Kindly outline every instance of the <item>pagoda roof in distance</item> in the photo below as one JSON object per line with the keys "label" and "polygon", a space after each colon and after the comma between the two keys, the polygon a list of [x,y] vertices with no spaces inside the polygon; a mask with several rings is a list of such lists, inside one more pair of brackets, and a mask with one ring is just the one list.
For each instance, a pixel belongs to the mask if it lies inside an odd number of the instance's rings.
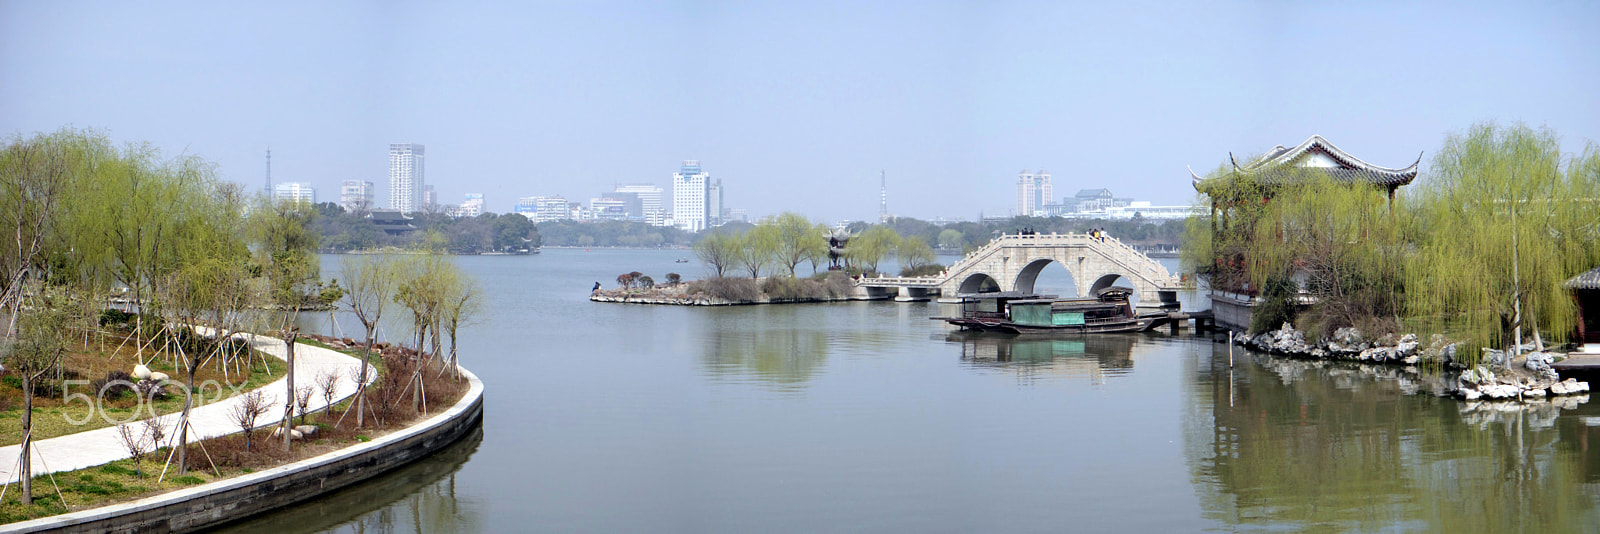
{"label": "pagoda roof in distance", "polygon": [[[1302,174],[1298,172],[1286,172],[1281,169],[1288,167],[1320,171],[1338,183],[1362,183],[1392,189],[1411,183],[1416,177],[1421,158],[1420,152],[1417,161],[1405,168],[1389,168],[1370,164],[1345,152],[1319,135],[1312,135],[1309,139],[1294,147],[1276,146],[1264,155],[1242,166],[1234,163],[1235,172],[1255,176],[1261,182],[1272,184],[1282,184],[1297,180]],[[1206,179],[1198,175],[1191,167],[1190,171],[1195,189],[1202,190],[1202,184]]]}

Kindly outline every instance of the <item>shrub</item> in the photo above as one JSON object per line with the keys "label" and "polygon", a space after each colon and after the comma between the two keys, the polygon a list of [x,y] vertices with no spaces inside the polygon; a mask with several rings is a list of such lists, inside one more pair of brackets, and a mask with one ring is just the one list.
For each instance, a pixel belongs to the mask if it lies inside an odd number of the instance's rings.
{"label": "shrub", "polygon": [[827,298],[829,294],[822,284],[812,280],[796,278],[769,277],[762,284],[762,291],[772,300],[818,300]]}
{"label": "shrub", "polygon": [[134,314],[114,309],[107,309],[102,311],[98,319],[99,326],[108,326],[125,325],[135,317]]}
{"label": "shrub", "polygon": [[938,264],[929,264],[916,267],[908,267],[901,270],[899,276],[906,277],[933,276],[937,275],[946,268]]}
{"label": "shrub", "polygon": [[708,296],[737,302],[742,301],[755,301],[760,297],[761,291],[760,285],[757,280],[745,278],[715,277],[695,282],[691,282],[688,290],[688,294],[703,294]]}
{"label": "shrub", "polygon": [[1270,277],[1265,281],[1261,296],[1262,302],[1253,309],[1251,329],[1251,333],[1257,333],[1276,330],[1284,323],[1294,321],[1297,313],[1297,299],[1299,292],[1298,284],[1291,278],[1284,276]]}
{"label": "shrub", "polygon": [[137,381],[126,372],[113,370],[107,373],[105,378],[93,381],[91,395],[99,395],[108,400],[118,399],[133,391],[133,385]]}
{"label": "shrub", "polygon": [[823,281],[823,285],[829,296],[836,298],[848,296],[853,291],[854,285],[850,276],[840,271],[830,271],[825,277]]}

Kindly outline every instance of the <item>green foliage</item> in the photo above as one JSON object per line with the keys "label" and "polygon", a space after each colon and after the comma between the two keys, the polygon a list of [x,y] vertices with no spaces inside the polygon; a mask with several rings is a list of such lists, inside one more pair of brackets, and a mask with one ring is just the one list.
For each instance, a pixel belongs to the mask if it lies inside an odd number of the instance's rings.
{"label": "green foliage", "polygon": [[904,269],[915,270],[931,263],[935,258],[933,250],[921,236],[912,236],[901,241],[897,249],[897,254],[900,264]]}
{"label": "green foliage", "polygon": [[712,297],[737,302],[744,302],[753,301],[759,298],[761,294],[760,284],[756,280],[747,278],[715,277],[689,283],[687,294],[702,294]]}
{"label": "green foliage", "polygon": [[901,236],[890,228],[883,226],[871,226],[849,241],[846,252],[852,262],[870,271],[876,271],[878,263],[884,258],[898,249],[901,242]]}
{"label": "green foliage", "polygon": [[1427,180],[1420,187],[1416,209],[1423,230],[1415,236],[1416,253],[1406,262],[1407,312],[1425,327],[1456,333],[1477,344],[1506,346],[1518,327],[1530,327],[1559,342],[1576,329],[1576,304],[1562,285],[1567,278],[1600,264],[1600,198],[1600,154],[1592,144],[1577,158],[1565,159],[1555,132],[1523,126],[1501,127],[1491,124],[1478,124],[1462,133],[1450,136],[1436,155]]}
{"label": "green foliage", "polygon": [[712,269],[715,278],[722,278],[735,264],[735,247],[742,246],[742,241],[739,236],[718,232],[709,232],[694,244],[693,249],[700,260]]}
{"label": "green foliage", "polygon": [[1278,329],[1283,323],[1291,323],[1296,319],[1299,287],[1293,279],[1287,276],[1273,276],[1266,281],[1261,292],[1261,302],[1255,307],[1252,316],[1251,332],[1264,332]]}
{"label": "green foliage", "polygon": [[946,267],[940,264],[926,264],[915,267],[903,267],[898,276],[909,277],[935,276],[944,271]]}
{"label": "green foliage", "polygon": [[643,222],[620,221],[584,222],[564,220],[539,223],[538,230],[545,244],[555,246],[606,246],[639,247],[685,246],[690,244],[693,235],[673,227],[651,226]]}

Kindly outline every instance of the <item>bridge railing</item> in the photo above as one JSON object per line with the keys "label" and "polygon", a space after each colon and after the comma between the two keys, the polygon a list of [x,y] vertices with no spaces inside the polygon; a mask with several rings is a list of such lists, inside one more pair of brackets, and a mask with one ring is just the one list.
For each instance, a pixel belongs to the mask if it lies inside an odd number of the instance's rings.
{"label": "bridge railing", "polygon": [[953,263],[944,271],[935,276],[921,277],[887,277],[861,278],[858,285],[909,285],[922,286],[939,285],[949,280],[952,275],[960,273],[1006,247],[1042,247],[1077,246],[1091,249],[1116,264],[1127,272],[1142,277],[1160,287],[1178,287],[1183,283],[1161,264],[1129,245],[1109,236],[1095,237],[1080,233],[1050,234],[1012,234],[999,236]]}

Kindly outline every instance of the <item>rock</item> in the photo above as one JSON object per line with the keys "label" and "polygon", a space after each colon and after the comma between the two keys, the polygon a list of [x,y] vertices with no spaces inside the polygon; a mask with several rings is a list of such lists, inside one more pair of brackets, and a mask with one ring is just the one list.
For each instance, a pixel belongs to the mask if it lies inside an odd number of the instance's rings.
{"label": "rock", "polygon": [[1468,387],[1458,389],[1458,393],[1467,401],[1474,401],[1480,399],[1484,394],[1474,388]]}
{"label": "rock", "polygon": [[294,427],[293,430],[304,437],[308,437],[316,435],[320,428],[314,425],[300,425]]}
{"label": "rock", "polygon": [[1440,356],[1443,362],[1447,364],[1452,364],[1457,361],[1457,349],[1458,345],[1454,343],[1443,346]]}
{"label": "rock", "polygon": [[135,379],[143,380],[149,379],[152,373],[148,367],[142,364],[136,364],[131,374]]}
{"label": "rock", "polygon": [[1517,386],[1498,384],[1493,384],[1480,387],[1480,391],[1486,396],[1492,399],[1506,399],[1516,397],[1520,390]]}
{"label": "rock", "polygon": [[1402,358],[1409,357],[1417,354],[1420,344],[1414,341],[1400,341],[1395,348],[1395,353]]}
{"label": "rock", "polygon": [[1539,388],[1531,388],[1522,392],[1523,397],[1530,397],[1538,399],[1541,399],[1546,396],[1546,390]]}
{"label": "rock", "polygon": [[1418,337],[1413,333],[1408,333],[1400,338],[1399,343],[1418,343]]}
{"label": "rock", "polygon": [[1387,333],[1374,342],[1374,346],[1393,347],[1398,343],[1393,333]]}
{"label": "rock", "polygon": [[[297,430],[291,429],[289,434],[291,440],[303,439],[304,435],[303,433]],[[271,438],[282,438],[282,427],[277,427],[270,435]]]}
{"label": "rock", "polygon": [[149,374],[148,379],[154,382],[160,382],[168,380],[170,378],[167,374],[160,372],[153,372]]}
{"label": "rock", "polygon": [[1334,342],[1347,346],[1355,346],[1360,345],[1363,341],[1361,333],[1356,327],[1344,327],[1336,330],[1333,337]]}
{"label": "rock", "polygon": [[1550,394],[1559,396],[1560,395],[1567,395],[1569,391],[1567,384],[1562,382],[1556,382],[1549,387]]}
{"label": "rock", "polygon": [[1550,368],[1550,365],[1553,361],[1550,355],[1542,352],[1534,352],[1527,355],[1524,363],[1524,367],[1532,371],[1538,372]]}
{"label": "rock", "polygon": [[1415,365],[1419,360],[1419,356],[1414,354],[1403,357],[1402,361],[1407,365]]}

